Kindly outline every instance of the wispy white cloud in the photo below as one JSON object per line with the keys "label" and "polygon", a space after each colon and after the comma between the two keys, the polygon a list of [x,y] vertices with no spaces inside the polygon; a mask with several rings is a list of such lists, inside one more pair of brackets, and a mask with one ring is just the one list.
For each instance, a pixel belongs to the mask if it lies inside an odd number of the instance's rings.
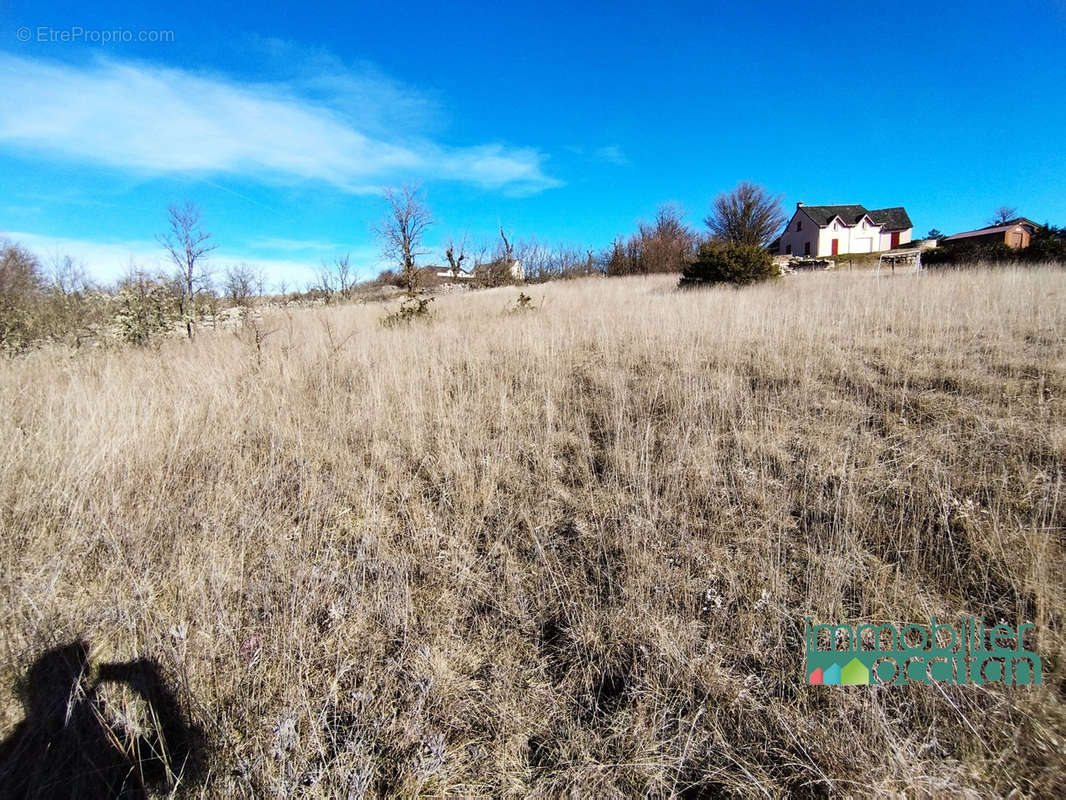
{"label": "wispy white cloud", "polygon": [[617,166],[628,166],[631,162],[621,146],[614,144],[590,148],[578,145],[569,145],[565,147],[566,150],[584,159],[608,163]]}
{"label": "wispy white cloud", "polygon": [[0,231],[0,238],[23,246],[32,252],[46,265],[55,255],[70,255],[84,266],[96,280],[109,281],[121,276],[131,264],[147,270],[155,271],[163,266],[162,251],[158,243],[150,240],[108,241],[97,241],[63,237],[57,237],[21,231]]}
{"label": "wispy white cloud", "polygon": [[344,72],[337,62],[316,77],[265,84],[240,83],[227,78],[141,63],[101,59],[79,66],[0,53],[0,144],[75,161],[150,174],[227,173],[278,181],[308,180],[325,182],[348,192],[369,193],[398,180],[454,180],[515,194],[534,193],[561,184],[545,172],[546,155],[535,149],[490,142],[457,148],[425,138],[387,136],[382,120],[397,113],[413,117],[425,112],[417,93],[372,73],[360,75]]}
{"label": "wispy white cloud", "polygon": [[627,166],[630,162],[628,158],[620,146],[616,145],[608,145],[595,149],[592,153],[594,157],[602,161],[621,166]]}
{"label": "wispy white cloud", "polygon": [[267,250],[289,252],[308,252],[315,253],[340,252],[345,249],[345,245],[335,242],[312,240],[307,240],[273,237],[254,239],[247,244],[254,250]]}
{"label": "wispy white cloud", "polygon": [[422,88],[416,91],[385,74],[373,64],[363,61],[351,67],[327,49],[281,39],[250,34],[245,39],[242,46],[251,70],[269,77],[273,84],[309,101],[320,103],[358,119],[360,129],[365,133],[381,136],[398,130],[415,131],[440,130],[446,117],[442,102]]}

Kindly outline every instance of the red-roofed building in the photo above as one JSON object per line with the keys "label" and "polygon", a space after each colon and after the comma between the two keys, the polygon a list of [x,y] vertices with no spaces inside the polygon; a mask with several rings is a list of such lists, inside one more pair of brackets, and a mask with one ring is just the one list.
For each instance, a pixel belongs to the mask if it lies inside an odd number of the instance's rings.
{"label": "red-roofed building", "polygon": [[1028,247],[1032,236],[1041,226],[1025,218],[1017,218],[1001,224],[988,226],[980,229],[955,234],[942,240],[942,245],[997,244],[1002,243],[1014,249],[1023,249]]}

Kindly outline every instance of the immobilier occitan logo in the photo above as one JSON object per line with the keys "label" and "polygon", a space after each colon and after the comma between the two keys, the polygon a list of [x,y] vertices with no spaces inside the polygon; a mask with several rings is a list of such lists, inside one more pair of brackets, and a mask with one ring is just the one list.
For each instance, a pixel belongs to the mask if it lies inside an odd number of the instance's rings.
{"label": "immobilier occitan logo", "polygon": [[1043,681],[1040,657],[1025,648],[1024,632],[1035,627],[1031,624],[986,626],[982,617],[964,617],[955,625],[940,623],[933,616],[929,625],[909,624],[899,628],[892,624],[875,625],[813,624],[808,616],[806,623],[806,682],[811,685],[898,685],[910,683],[1037,685]]}

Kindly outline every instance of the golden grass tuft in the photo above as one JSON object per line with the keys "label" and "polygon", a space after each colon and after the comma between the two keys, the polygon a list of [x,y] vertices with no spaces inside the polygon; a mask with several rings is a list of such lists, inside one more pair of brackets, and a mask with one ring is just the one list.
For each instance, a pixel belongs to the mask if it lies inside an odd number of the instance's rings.
{"label": "golden grass tuft", "polygon": [[[1066,387],[1066,275],[1059,269],[1002,269],[879,279],[860,274],[804,275],[749,289],[676,292],[674,276],[564,282],[533,289],[535,312],[511,315],[516,288],[439,297],[430,325],[384,330],[380,305],[275,313],[262,321],[265,338],[210,333],[150,350],[42,351],[0,364],[0,589],[6,611],[0,627],[0,735],[22,716],[11,685],[42,648],[82,635],[104,661],[150,656],[166,666],[212,746],[206,796],[678,797],[824,795],[1053,794],[1066,780],[1064,690]],[[1040,688],[807,688],[803,672],[803,619],[919,623],[934,614],[1035,623],[1045,682]]]}

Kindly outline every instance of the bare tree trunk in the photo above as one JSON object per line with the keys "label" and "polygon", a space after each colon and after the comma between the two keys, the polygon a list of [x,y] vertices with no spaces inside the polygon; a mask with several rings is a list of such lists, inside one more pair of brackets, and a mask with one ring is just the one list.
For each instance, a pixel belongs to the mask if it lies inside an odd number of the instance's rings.
{"label": "bare tree trunk", "polygon": [[186,331],[189,339],[193,338],[192,313],[197,282],[205,282],[207,277],[202,268],[208,254],[218,246],[211,241],[211,234],[202,230],[200,226],[200,209],[191,203],[186,203],[182,206],[172,205],[168,208],[169,231],[157,237],[178,269],[182,280],[182,296],[179,307],[186,321]]}
{"label": "bare tree trunk", "polygon": [[409,297],[416,296],[422,284],[416,262],[417,257],[426,253],[421,249],[425,232],[433,221],[430,211],[420,196],[418,187],[404,185],[400,190],[387,189],[385,195],[390,211],[377,232],[384,242],[383,255],[399,265],[401,281]]}

